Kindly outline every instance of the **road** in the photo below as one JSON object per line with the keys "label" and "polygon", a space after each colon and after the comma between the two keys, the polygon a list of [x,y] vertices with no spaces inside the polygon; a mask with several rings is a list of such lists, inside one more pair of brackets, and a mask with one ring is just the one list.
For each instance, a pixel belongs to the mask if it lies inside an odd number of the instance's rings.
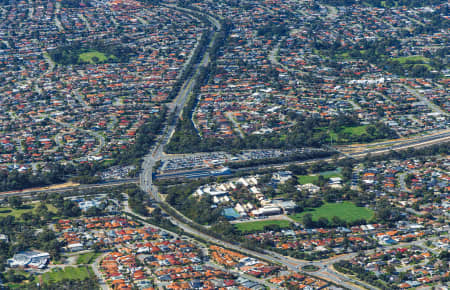
{"label": "road", "polygon": [[406,172],[399,174],[399,183],[401,190],[406,192],[410,192],[410,190],[407,186],[406,184],[406,180],[405,180],[408,173]]}
{"label": "road", "polygon": [[73,90],[73,95],[75,98],[83,108],[87,109],[91,109],[91,107],[85,102],[84,97],[80,94],[79,90]]}
{"label": "road", "polygon": [[[211,236],[197,230],[173,217],[169,217],[172,223],[191,235],[201,239],[207,242],[219,245],[228,249],[234,250],[239,252],[243,252],[247,255],[278,265],[284,266],[289,270],[295,272],[302,272],[302,268],[307,265],[314,264],[323,270],[313,273],[306,273],[308,274],[336,284],[341,285],[349,289],[361,289],[358,285],[359,281],[353,280],[344,276],[343,275],[329,269],[332,264],[338,261],[353,258],[356,254],[341,255],[327,260],[313,262],[304,260],[300,260],[290,257],[286,257],[274,252],[266,250],[262,253],[247,249],[242,248],[241,246],[224,241]],[[131,211],[127,204],[125,207],[125,211],[130,213],[143,219],[145,218]],[[144,224],[154,227],[156,226],[144,222]]]}
{"label": "road", "polygon": [[407,91],[419,99],[429,107],[436,113],[439,113],[445,116],[449,116],[448,112],[445,111],[437,105],[432,102],[427,98],[421,94],[416,90],[406,85],[402,85]]}
{"label": "road", "polygon": [[258,283],[267,287],[266,289],[285,289],[269,282],[263,279],[256,278],[253,276],[245,274],[241,272],[239,273],[235,271],[231,271],[215,263],[209,262],[207,262],[206,265],[211,267],[219,269],[225,272],[231,272],[231,273],[244,278],[251,281]]}
{"label": "road", "polygon": [[60,2],[56,2],[55,7],[55,16],[54,20],[55,24],[57,27],[59,31],[64,31],[64,28],[61,23],[59,19],[59,15],[61,6]]}
{"label": "road", "polygon": [[[240,274],[238,275],[245,277],[246,279],[251,280],[264,285],[270,287],[270,289],[280,289],[280,288],[261,279],[256,278],[252,276]],[[166,232],[173,236],[173,237],[177,239],[181,238],[181,236],[177,234],[161,228],[152,224],[142,221],[140,221],[143,225],[158,229]],[[129,205],[127,200],[122,203],[124,211],[133,215],[137,216],[143,220],[147,219],[146,218],[132,211]],[[214,263],[208,262],[207,265],[228,272],[229,270],[224,268],[219,265]],[[203,249],[207,252],[207,248]],[[189,240],[189,237],[185,237],[188,238]]]}
{"label": "road", "polygon": [[100,269],[100,263],[103,258],[108,254],[106,253],[105,253],[96,258],[96,259],[93,264],[92,267],[94,274],[99,278],[98,283],[99,281],[99,285],[102,290],[108,290],[109,288],[104,279],[104,278],[99,269]]}
{"label": "road", "polygon": [[89,31],[93,31],[93,30],[89,22],[84,16],[82,13],[80,13],[76,15],[83,21],[83,22],[86,26],[88,30]]}
{"label": "road", "polygon": [[65,127],[73,129],[78,131],[83,132],[94,137],[98,140],[99,143],[91,154],[95,155],[99,154],[101,150],[104,146],[106,141],[104,136],[98,133],[91,130],[87,130],[80,128],[68,123],[57,120],[56,119],[49,116],[47,116],[51,121]]}
{"label": "road", "polygon": [[269,55],[269,61],[273,64],[282,68],[288,71],[290,71],[290,69],[286,66],[284,64],[280,63],[278,59],[277,60],[279,50],[282,42],[284,41],[286,37],[282,37],[278,42],[277,44],[272,50]]}
{"label": "road", "polygon": [[241,138],[244,138],[244,134],[241,129],[240,126],[240,125],[236,120],[233,115],[233,112],[226,112],[225,115],[233,124],[235,129]]}

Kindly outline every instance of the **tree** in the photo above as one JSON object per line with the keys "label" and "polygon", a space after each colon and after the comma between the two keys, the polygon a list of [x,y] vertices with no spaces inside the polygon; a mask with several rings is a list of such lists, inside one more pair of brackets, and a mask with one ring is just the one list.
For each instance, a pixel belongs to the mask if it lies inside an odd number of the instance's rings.
{"label": "tree", "polygon": [[21,207],[23,204],[23,199],[21,197],[17,196],[11,196],[13,197],[9,197],[8,200],[9,203],[12,208],[17,209],[21,208]]}
{"label": "tree", "polygon": [[308,213],[304,215],[302,220],[305,228],[313,228],[314,226],[314,221],[312,219],[312,215],[309,213]]}
{"label": "tree", "polygon": [[80,216],[81,212],[81,210],[76,203],[70,200],[64,200],[62,208],[60,208],[61,212],[64,216],[71,217],[75,217]]}
{"label": "tree", "polygon": [[336,216],[333,216],[332,221],[335,226],[341,226],[345,224],[345,221],[340,218]]}
{"label": "tree", "polygon": [[450,252],[446,250],[445,250],[441,252],[439,256],[439,259],[443,261],[448,261],[446,262],[450,261]]}
{"label": "tree", "polygon": [[324,217],[320,217],[317,222],[317,226],[320,227],[327,227],[329,223],[328,219]]}
{"label": "tree", "polygon": [[42,202],[37,206],[36,211],[36,213],[37,215],[45,220],[49,219],[50,215],[50,211],[49,213],[47,206],[43,203]]}
{"label": "tree", "polygon": [[289,165],[287,169],[293,173],[293,174],[298,175],[306,175],[307,173],[307,171],[305,167],[303,166],[292,164],[293,165]]}
{"label": "tree", "polygon": [[153,218],[158,219],[162,219],[162,212],[160,208],[158,207],[157,207],[152,211],[151,215],[152,213]]}
{"label": "tree", "polygon": [[26,222],[30,221],[33,217],[33,214],[29,212],[25,212],[21,214],[21,219]]}

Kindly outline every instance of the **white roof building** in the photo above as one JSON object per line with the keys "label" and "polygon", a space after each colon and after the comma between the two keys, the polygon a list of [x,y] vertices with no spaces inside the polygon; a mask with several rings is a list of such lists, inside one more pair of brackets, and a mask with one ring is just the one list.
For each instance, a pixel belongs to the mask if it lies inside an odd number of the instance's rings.
{"label": "white roof building", "polygon": [[50,254],[45,252],[29,251],[24,251],[16,254],[10,259],[8,259],[8,265],[11,267],[28,267],[41,268],[39,269],[45,268],[45,267],[48,262],[50,258]]}
{"label": "white roof building", "polygon": [[266,207],[260,208],[252,211],[251,213],[255,216],[263,216],[280,214],[281,213],[281,209],[278,207],[272,206],[268,206]]}
{"label": "white roof building", "polygon": [[81,243],[75,243],[67,245],[67,250],[71,252],[75,252],[84,250],[84,245]]}

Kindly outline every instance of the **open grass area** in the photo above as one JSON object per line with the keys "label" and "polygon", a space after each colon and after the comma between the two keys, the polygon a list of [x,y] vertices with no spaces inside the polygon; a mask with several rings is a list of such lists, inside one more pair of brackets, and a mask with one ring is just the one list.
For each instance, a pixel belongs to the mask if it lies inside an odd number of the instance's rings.
{"label": "open grass area", "polygon": [[251,232],[263,230],[265,226],[273,225],[277,225],[282,228],[286,228],[290,226],[290,222],[285,220],[267,220],[265,221],[261,221],[247,222],[235,224],[235,226],[239,231],[244,232]]}
{"label": "open grass area", "polygon": [[319,177],[319,175],[322,175],[324,178],[339,177],[343,178],[342,174],[340,173],[340,169],[334,171],[330,171],[322,172],[317,174],[311,175],[301,175],[297,176],[298,183],[301,184],[314,183],[318,181]]}
{"label": "open grass area", "polygon": [[27,206],[23,206],[23,208],[19,209],[15,209],[8,207],[1,207],[0,210],[0,217],[13,216],[17,218],[21,218],[20,217],[23,213],[30,212],[34,210],[34,206],[29,205]]}
{"label": "open grass area", "polygon": [[[83,266],[84,267],[66,267],[63,269],[58,269],[54,268],[49,272],[47,272],[42,275],[42,279],[43,283],[48,283],[51,281],[56,282],[60,281],[64,279],[73,280],[83,280],[89,277],[93,274],[92,270],[87,267]],[[36,280],[39,281],[39,279],[37,276]]]}
{"label": "open grass area", "polygon": [[360,219],[364,219],[368,221],[374,217],[374,212],[368,208],[362,207],[357,207],[354,203],[350,202],[343,202],[341,203],[326,203],[320,207],[312,209],[308,209],[301,213],[296,214],[289,216],[293,219],[300,222],[302,221],[304,215],[308,213],[312,214],[312,219],[315,221],[322,217],[327,218],[330,222],[334,216],[336,216],[347,222],[351,222]]}
{"label": "open grass area", "polygon": [[349,133],[350,134],[359,136],[365,133],[366,133],[366,131],[367,125],[361,125],[363,126],[348,127],[344,127],[341,131],[345,133]]}
{"label": "open grass area", "polygon": [[298,182],[298,183],[304,185],[302,184],[314,183],[318,181],[319,175],[299,175],[301,176],[297,176]]}
{"label": "open grass area", "polygon": [[101,52],[97,51],[91,51],[87,52],[81,53],[78,58],[84,62],[88,62],[92,64],[101,63],[106,61],[109,59],[113,59],[116,57],[112,55],[107,56],[107,55]]}
{"label": "open grass area", "polygon": [[429,62],[429,59],[423,56],[417,55],[419,56],[414,56],[404,57],[394,58],[394,60],[396,60],[400,62],[402,64],[409,62],[417,63],[421,63],[425,64]]}
{"label": "open grass area", "polygon": [[[319,128],[315,134],[326,133],[326,142],[330,142],[336,143],[334,142],[343,143],[354,142],[354,140],[360,138],[363,134],[367,133],[367,129],[368,125],[363,125],[359,126],[352,126],[350,127],[342,126],[336,129],[335,131],[328,128],[329,127],[323,127]],[[342,136],[344,134],[345,138]]]}
{"label": "open grass area", "polygon": [[345,52],[343,53],[337,55],[337,56],[344,59],[349,59],[351,58],[349,52]]}
{"label": "open grass area", "polygon": [[77,259],[76,263],[79,264],[90,264],[94,262],[96,258],[101,254],[99,253],[92,252],[90,253],[81,254]]}
{"label": "open grass area", "polygon": [[[15,217],[16,218],[20,218],[20,216],[24,213],[32,212],[35,213],[36,209],[39,204],[40,203],[34,203],[32,204],[27,204],[23,205],[23,207],[19,209],[14,209],[10,207],[0,207],[0,217],[5,217],[10,215]],[[52,205],[50,204],[46,204],[48,209],[50,212],[57,213],[57,209]]]}

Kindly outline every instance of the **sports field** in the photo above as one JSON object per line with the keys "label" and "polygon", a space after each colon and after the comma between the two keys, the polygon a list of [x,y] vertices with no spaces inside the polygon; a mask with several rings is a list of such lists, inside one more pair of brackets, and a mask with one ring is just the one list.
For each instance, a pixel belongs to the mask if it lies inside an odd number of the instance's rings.
{"label": "sports field", "polygon": [[312,209],[306,210],[304,212],[296,214],[289,216],[293,219],[297,221],[302,222],[303,216],[308,213],[312,214],[312,219],[315,221],[322,217],[327,218],[330,222],[334,216],[338,217],[343,220],[347,222],[351,222],[360,219],[364,219],[368,221],[372,219],[375,213],[370,209],[363,207],[357,207],[354,203],[350,202],[343,202],[341,203],[326,203],[320,207]]}

